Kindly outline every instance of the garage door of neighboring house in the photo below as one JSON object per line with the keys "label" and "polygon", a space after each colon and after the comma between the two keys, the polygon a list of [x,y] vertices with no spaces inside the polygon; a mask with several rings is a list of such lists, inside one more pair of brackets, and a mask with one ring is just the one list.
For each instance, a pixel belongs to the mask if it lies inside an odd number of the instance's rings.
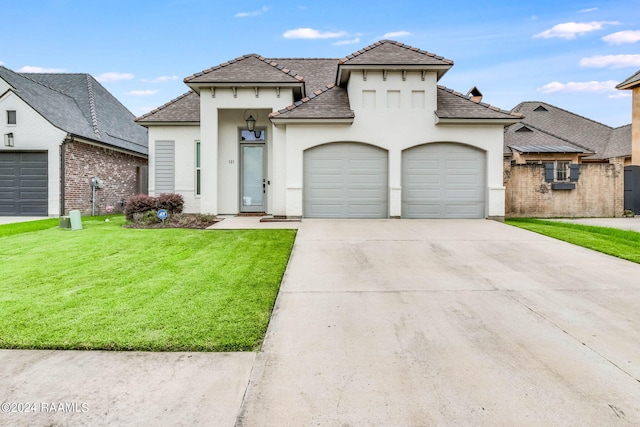
{"label": "garage door of neighboring house", "polygon": [[304,154],[304,216],[310,218],[388,218],[388,155],[386,150],[369,145],[357,143],[332,143],[308,149]]}
{"label": "garage door of neighboring house", "polygon": [[155,194],[158,195],[164,193],[173,193],[175,188],[175,141],[155,141]]}
{"label": "garage door of neighboring house", "polygon": [[48,161],[46,152],[0,152],[0,216],[48,216]]}
{"label": "garage door of neighboring house", "polygon": [[486,153],[478,148],[460,144],[448,143],[431,143],[404,150],[402,161],[402,217],[409,218],[485,218],[486,167]]}

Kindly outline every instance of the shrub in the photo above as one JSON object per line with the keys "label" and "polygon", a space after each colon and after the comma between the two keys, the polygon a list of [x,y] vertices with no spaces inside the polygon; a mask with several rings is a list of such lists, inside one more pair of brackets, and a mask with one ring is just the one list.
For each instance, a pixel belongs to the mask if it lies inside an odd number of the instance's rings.
{"label": "shrub", "polygon": [[156,200],[156,205],[157,209],[165,209],[169,214],[173,214],[182,213],[184,205],[184,200],[182,196],[178,194],[172,193],[163,193],[158,196]]}
{"label": "shrub", "polygon": [[153,197],[143,194],[137,194],[129,197],[125,206],[124,212],[126,216],[127,220],[132,221],[135,213],[144,213],[156,209],[156,201]]}

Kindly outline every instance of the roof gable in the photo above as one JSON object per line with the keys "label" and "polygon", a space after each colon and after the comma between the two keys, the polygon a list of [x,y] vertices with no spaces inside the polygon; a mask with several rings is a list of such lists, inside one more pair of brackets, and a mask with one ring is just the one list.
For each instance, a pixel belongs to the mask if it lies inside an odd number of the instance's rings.
{"label": "roof gable", "polygon": [[364,48],[339,61],[340,65],[348,64],[349,65],[438,65],[450,67],[453,66],[453,61],[426,51],[416,48],[391,40],[382,40]]}
{"label": "roof gable", "polygon": [[184,79],[184,82],[190,85],[201,83],[232,84],[235,83],[262,83],[285,84],[299,84],[303,81],[303,77],[274,61],[269,60],[256,54],[248,54],[195,74]]}

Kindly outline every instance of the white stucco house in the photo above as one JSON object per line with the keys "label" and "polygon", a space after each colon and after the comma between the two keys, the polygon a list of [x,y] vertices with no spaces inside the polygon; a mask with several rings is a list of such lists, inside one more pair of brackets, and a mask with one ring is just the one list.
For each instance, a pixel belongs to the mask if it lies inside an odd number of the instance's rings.
{"label": "white stucco house", "polygon": [[502,161],[504,127],[521,120],[521,116],[482,103],[477,89],[465,95],[438,85],[438,81],[453,65],[452,61],[425,51],[393,41],[383,40],[341,59],[277,59],[248,54],[183,79],[191,91],[137,119],[137,123],[149,129],[149,194],[175,192],[184,195],[186,212],[218,214],[263,213],[277,217],[342,218],[467,218],[504,217],[505,201]]}

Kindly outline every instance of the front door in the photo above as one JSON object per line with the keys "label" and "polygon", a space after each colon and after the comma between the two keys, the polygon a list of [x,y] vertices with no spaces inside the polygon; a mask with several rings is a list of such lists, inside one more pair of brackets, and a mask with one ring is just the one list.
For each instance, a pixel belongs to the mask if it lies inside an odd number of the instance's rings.
{"label": "front door", "polygon": [[258,138],[250,142],[249,138],[243,139],[240,144],[240,159],[241,163],[240,178],[240,212],[266,212],[266,191],[267,187],[265,162],[266,158],[266,148],[264,142],[260,142]]}

